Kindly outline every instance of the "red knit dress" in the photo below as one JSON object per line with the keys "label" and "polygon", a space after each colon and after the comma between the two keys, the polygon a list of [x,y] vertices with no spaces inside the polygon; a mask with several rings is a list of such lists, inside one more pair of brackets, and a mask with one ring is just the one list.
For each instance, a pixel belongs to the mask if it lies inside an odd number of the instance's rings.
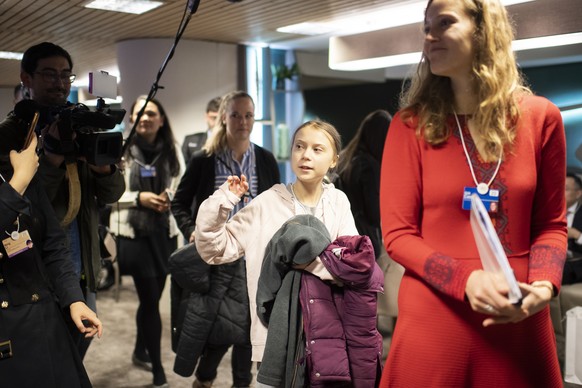
{"label": "red knit dress", "polygon": [[[473,311],[465,298],[465,286],[470,273],[481,266],[469,221],[469,212],[461,208],[464,186],[475,187],[453,116],[448,119],[454,133],[442,146],[432,147],[416,136],[413,124],[406,125],[398,113],[392,121],[384,151],[381,178],[381,210],[383,235],[389,254],[406,269],[399,291],[399,314],[387,361],[383,373],[381,387],[512,387],[561,387],[561,376],[558,364],[554,336],[549,314],[549,307],[517,324],[502,324],[484,328],[481,323],[487,316]],[[491,216],[518,281],[550,280],[559,290],[566,251],[565,188],[565,134],[559,110],[543,97],[525,96],[521,102],[521,116],[515,144],[510,154],[504,156],[500,169],[491,187],[500,191],[499,212]],[[488,182],[498,163],[485,163],[479,156],[463,118],[461,118],[464,137],[478,181]]]}

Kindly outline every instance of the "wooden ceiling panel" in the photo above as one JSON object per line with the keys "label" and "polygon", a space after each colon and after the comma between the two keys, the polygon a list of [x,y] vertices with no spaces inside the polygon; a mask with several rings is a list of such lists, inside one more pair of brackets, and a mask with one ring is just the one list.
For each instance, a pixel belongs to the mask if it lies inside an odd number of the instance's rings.
{"label": "wooden ceiling panel", "polygon": [[[137,15],[90,9],[82,7],[89,0],[0,0],[0,50],[22,52],[32,45],[44,41],[53,41],[71,52],[75,63],[75,73],[84,74],[98,66],[110,68],[116,64],[116,42],[129,39],[146,38],[174,38],[186,4],[187,0],[165,0],[161,7],[141,15]],[[197,13],[191,19],[183,38],[232,43],[261,42],[268,44],[282,43],[299,37],[294,35],[280,33],[275,30],[283,26],[308,21],[322,21],[353,16],[359,13],[372,11],[397,3],[409,2],[409,0],[244,0],[239,3],[231,3],[225,0],[201,0]],[[0,59],[0,86],[12,86],[19,82],[19,62]],[[546,3],[553,0],[537,0]]]}

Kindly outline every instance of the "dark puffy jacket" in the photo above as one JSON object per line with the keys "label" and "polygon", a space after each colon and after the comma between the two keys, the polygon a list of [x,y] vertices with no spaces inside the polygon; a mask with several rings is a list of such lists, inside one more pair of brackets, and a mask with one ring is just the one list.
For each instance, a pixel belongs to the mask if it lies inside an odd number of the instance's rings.
{"label": "dark puffy jacket", "polygon": [[[191,376],[204,348],[207,343],[218,345],[245,344],[250,343],[249,333],[250,321],[245,265],[243,260],[218,266],[211,266],[207,264],[196,254],[191,262],[192,266],[201,269],[192,273],[200,273],[200,279],[207,278],[208,284],[198,283],[197,288],[183,291],[190,294],[186,297],[182,296],[178,321],[173,329],[178,331],[175,335],[175,344],[176,356],[174,366],[174,372],[185,377]],[[209,290],[203,294],[199,290]]]}
{"label": "dark puffy jacket", "polygon": [[323,263],[332,275],[343,282],[343,287],[338,287],[325,282],[310,274],[303,274],[300,295],[306,340],[306,356],[310,385],[315,387],[352,381],[350,387],[361,388],[375,387],[379,382],[381,367],[382,339],[376,328],[377,293],[383,291],[383,275],[375,260],[374,251],[370,239],[366,236],[342,236],[330,244],[320,255]]}

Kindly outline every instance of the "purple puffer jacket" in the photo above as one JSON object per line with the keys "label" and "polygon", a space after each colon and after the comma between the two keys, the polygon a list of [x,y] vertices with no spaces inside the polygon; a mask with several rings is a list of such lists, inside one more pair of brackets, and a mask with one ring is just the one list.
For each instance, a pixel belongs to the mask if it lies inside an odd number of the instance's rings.
{"label": "purple puffer jacket", "polygon": [[322,261],[330,273],[343,283],[343,287],[329,284],[310,274],[303,274],[300,295],[306,340],[306,355],[309,378],[312,387],[320,387],[324,386],[366,388],[378,386],[381,369],[382,338],[376,329],[377,292],[383,292],[383,273],[376,263],[372,244],[367,236],[343,236],[332,242],[320,256]]}

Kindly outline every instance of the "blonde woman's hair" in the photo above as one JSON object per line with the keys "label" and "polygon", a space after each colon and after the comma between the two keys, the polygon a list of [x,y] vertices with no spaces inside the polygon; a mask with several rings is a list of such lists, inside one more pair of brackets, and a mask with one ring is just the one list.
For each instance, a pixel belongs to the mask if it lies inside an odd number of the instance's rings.
{"label": "blonde woman's hair", "polygon": [[[518,70],[511,45],[514,35],[506,10],[499,0],[460,0],[464,5],[466,14],[472,17],[475,26],[474,39],[475,54],[472,63],[472,75],[474,79],[474,91],[478,96],[479,105],[471,118],[485,143],[485,155],[488,160],[498,160],[501,150],[509,150],[515,138],[517,122],[520,114],[518,104],[520,96],[531,93]],[[432,145],[439,145],[446,141],[453,132],[447,125],[447,116],[453,112],[454,97],[449,77],[436,76],[430,72],[430,66],[428,58],[424,54],[408,87],[403,90],[400,102],[403,120],[411,119],[413,115],[418,117],[417,133]],[[427,10],[431,5],[433,0],[429,0]]]}
{"label": "blonde woman's hair", "polygon": [[243,98],[247,98],[254,104],[252,97],[247,93],[243,91],[233,91],[223,96],[221,100],[215,125],[212,130],[212,134],[207,140],[203,147],[207,154],[212,155],[228,148],[225,118],[228,107],[231,102],[237,99]]}

